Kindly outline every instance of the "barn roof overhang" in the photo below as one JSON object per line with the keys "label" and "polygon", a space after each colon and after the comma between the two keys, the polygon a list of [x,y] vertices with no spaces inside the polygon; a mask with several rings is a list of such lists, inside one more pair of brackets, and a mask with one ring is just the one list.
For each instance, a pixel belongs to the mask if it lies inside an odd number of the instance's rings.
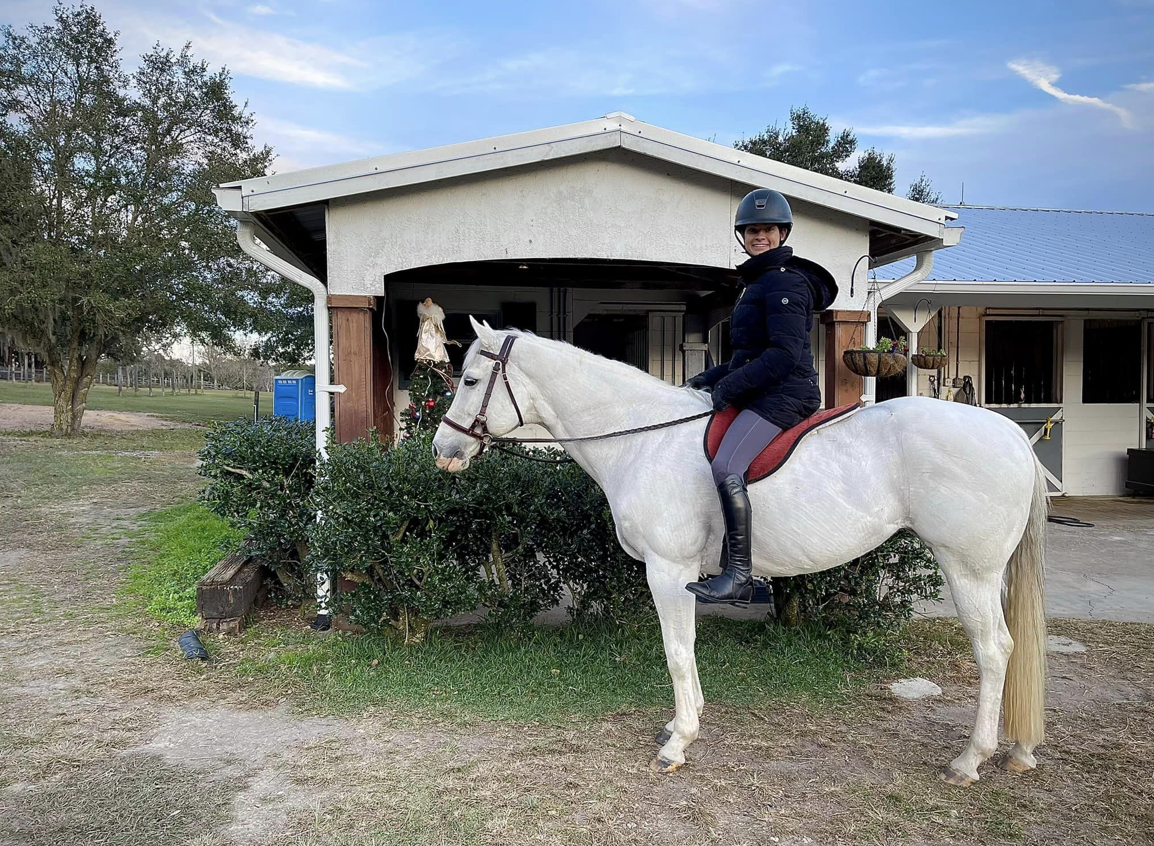
{"label": "barn roof overhang", "polygon": [[389,190],[620,149],[752,187],[771,187],[794,199],[869,221],[870,256],[875,267],[918,252],[956,244],[961,231],[946,226],[958,216],[955,212],[920,203],[635,120],[625,113],[613,113],[597,120],[225,183],[215,190],[219,204],[231,214],[251,220],[275,238],[315,275],[325,278],[325,213],[329,200]]}
{"label": "barn roof overhang", "polygon": [[736,284],[739,278],[735,270],[709,266],[625,260],[574,259],[495,260],[460,262],[407,269],[388,274],[387,283],[403,283],[413,281],[459,285],[534,287],[600,288],[651,290],[680,290],[697,293],[717,291]]}
{"label": "barn roof overhang", "polygon": [[924,281],[886,301],[890,305],[911,307],[920,303],[924,309],[927,303],[931,309],[947,306],[971,306],[992,308],[1053,310],[1114,310],[1154,312],[1154,283],[1112,283],[1030,282],[1004,282],[992,281]]}

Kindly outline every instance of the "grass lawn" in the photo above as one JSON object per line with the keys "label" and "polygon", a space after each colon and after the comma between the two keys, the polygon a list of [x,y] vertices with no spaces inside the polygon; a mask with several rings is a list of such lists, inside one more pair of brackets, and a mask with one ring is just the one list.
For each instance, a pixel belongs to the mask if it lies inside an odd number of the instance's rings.
{"label": "grass lawn", "polygon": [[[234,674],[291,693],[321,713],[350,714],[381,707],[453,720],[547,721],[575,717],[595,718],[629,709],[667,707],[673,695],[656,614],[647,610],[636,621],[623,625],[580,623],[515,632],[486,625],[438,628],[418,647],[405,647],[386,634],[349,635],[337,631],[323,638],[305,627],[301,613],[274,611],[238,638],[204,638],[215,659],[208,672]],[[741,706],[765,701],[806,702],[815,706],[843,702],[848,692],[874,680],[873,667],[852,658],[837,639],[813,630],[787,630],[775,624],[706,618],[698,628],[697,655],[702,681],[715,703]],[[148,517],[126,585],[125,597],[173,634],[195,624],[195,583],[239,538],[198,503],[168,509]]]}
{"label": "grass lawn", "polygon": [[[226,420],[252,415],[252,392],[222,391],[210,390],[202,394],[161,394],[157,389],[151,398],[145,389],[135,395],[128,389],[118,396],[116,387],[96,384],[89,391],[87,408],[93,410],[145,412],[180,421],[197,424],[205,424],[213,420]],[[29,383],[0,380],[0,403],[11,403],[52,406],[51,386],[45,383]],[[270,413],[272,409],[272,393],[262,393],[260,399],[260,411],[262,415]]]}

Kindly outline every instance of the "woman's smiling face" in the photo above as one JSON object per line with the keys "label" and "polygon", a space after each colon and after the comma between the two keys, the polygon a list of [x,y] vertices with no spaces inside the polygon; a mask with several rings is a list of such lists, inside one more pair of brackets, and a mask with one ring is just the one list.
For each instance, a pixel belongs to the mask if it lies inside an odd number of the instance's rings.
{"label": "woman's smiling face", "polygon": [[751,256],[755,256],[780,246],[781,242],[781,231],[779,226],[775,224],[754,224],[744,227],[743,234],[744,249]]}

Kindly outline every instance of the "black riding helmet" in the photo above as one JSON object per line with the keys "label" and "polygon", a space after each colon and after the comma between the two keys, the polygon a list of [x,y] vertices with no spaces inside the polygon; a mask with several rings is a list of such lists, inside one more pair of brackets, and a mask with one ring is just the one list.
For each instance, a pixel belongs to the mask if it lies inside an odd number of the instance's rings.
{"label": "black riding helmet", "polygon": [[753,224],[776,224],[785,229],[780,243],[784,244],[792,229],[793,222],[791,209],[787,200],[781,193],[767,188],[761,188],[748,193],[739,204],[735,217],[735,235],[740,243],[744,244],[742,235],[744,227]]}

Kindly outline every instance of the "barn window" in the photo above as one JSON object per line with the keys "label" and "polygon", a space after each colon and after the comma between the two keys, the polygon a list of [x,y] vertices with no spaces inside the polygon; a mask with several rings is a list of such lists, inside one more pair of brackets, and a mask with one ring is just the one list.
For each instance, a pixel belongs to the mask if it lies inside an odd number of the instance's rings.
{"label": "barn window", "polygon": [[990,405],[1051,404],[1060,402],[1060,321],[988,320],[985,326],[985,402]]}
{"label": "barn window", "polygon": [[1083,355],[1082,402],[1088,404],[1130,404],[1139,402],[1141,371],[1141,326],[1137,320],[1085,320],[1084,324]]}

